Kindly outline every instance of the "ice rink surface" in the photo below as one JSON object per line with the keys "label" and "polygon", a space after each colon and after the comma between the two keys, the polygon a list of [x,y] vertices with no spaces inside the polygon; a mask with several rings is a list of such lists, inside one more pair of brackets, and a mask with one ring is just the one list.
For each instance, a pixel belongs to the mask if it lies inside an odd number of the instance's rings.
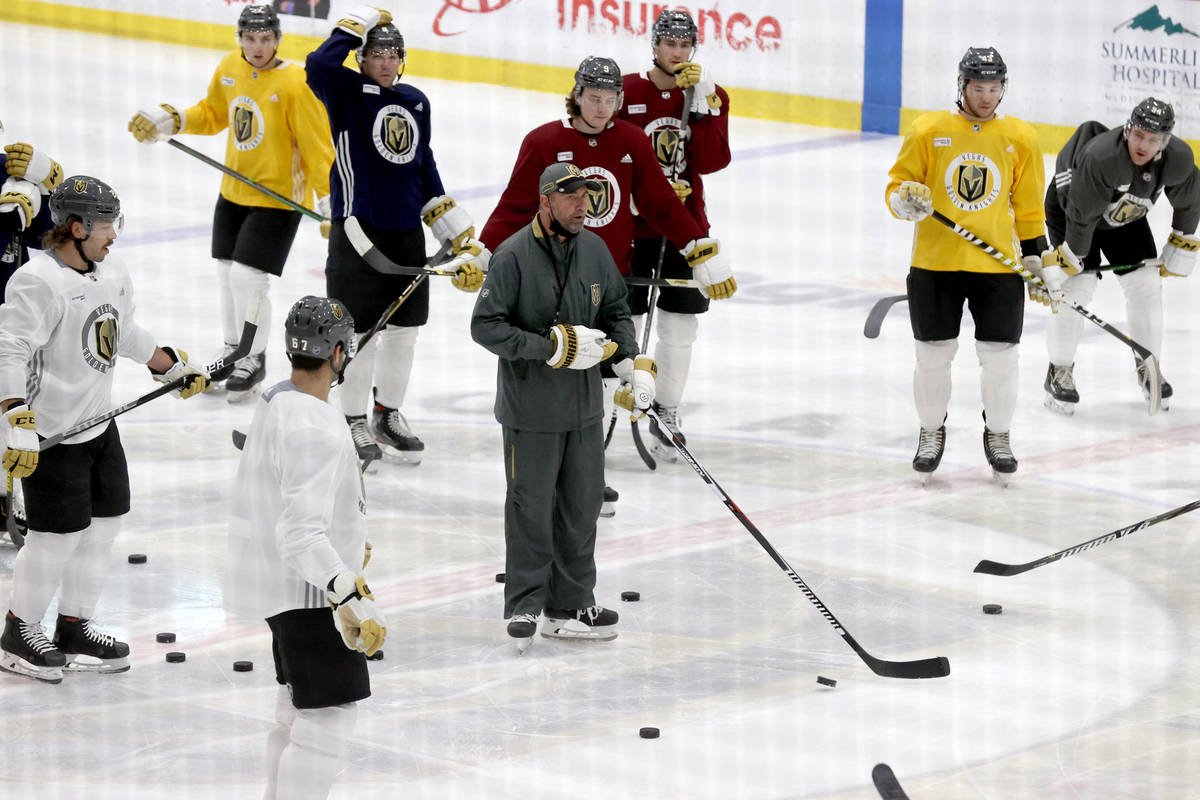
{"label": "ice rink surface", "polygon": [[[645,470],[622,423],[608,453],[608,482],[622,493],[616,518],[600,521],[597,601],[621,611],[620,638],[600,645],[539,641],[519,658],[502,622],[503,484],[499,427],[491,415],[495,359],[468,338],[473,297],[436,282],[430,324],[421,331],[405,414],[428,448],[419,468],[385,464],[366,477],[373,556],[367,575],[391,622],[383,661],[371,663],[374,696],[364,704],[351,767],[338,778],[334,798],[545,798],[872,798],[871,766],[887,761],[912,798],[1190,798],[1200,792],[1200,591],[1195,580],[1200,516],[1185,516],[1025,575],[1005,578],[972,574],[978,559],[1026,562],[1196,499],[1200,416],[1195,279],[1166,282],[1163,370],[1176,392],[1170,412],[1148,417],[1127,347],[1089,325],[1075,367],[1083,402],[1070,420],[1042,408],[1046,309],[1028,306],[1013,443],[1021,467],[1007,490],[993,482],[982,455],[978,371],[967,321],[956,363],[945,459],[925,489],[910,468],[918,427],[911,397],[912,346],[905,305],[894,307],[876,341],[861,335],[866,312],[878,297],[903,292],[912,227],[889,216],[882,195],[898,138],[731,118],[733,165],[707,180],[713,231],[733,260],[741,290],[704,316],[682,414],[690,449],[866,650],[883,659],[949,657],[950,677],[910,682],[875,676],[686,464]],[[132,671],[116,676],[70,676],[58,687],[0,674],[0,797],[258,798],[275,691],[266,624],[229,618],[220,610],[227,502],[237,457],[229,433],[248,424],[253,409],[205,395],[185,402],[164,398],[119,418],[135,491],[96,620],[132,645]],[[172,148],[136,144],[125,127],[137,107],[165,101],[182,108],[201,98],[221,53],[3,23],[5,142],[30,141],[74,172],[108,180],[122,197],[127,229],[112,250],[132,268],[143,327],[207,361],[221,343],[208,233],[220,174]],[[414,78],[433,102],[433,146],[446,187],[482,226],[505,184],[522,135],[563,112],[560,96]],[[306,219],[275,290],[268,384],[286,378],[281,318],[298,296],[323,292],[324,242]],[[1124,300],[1114,280],[1104,279],[1091,309],[1124,328]],[[136,363],[119,368],[115,403],[154,388]],[[0,548],[0,599],[8,595],[14,551]],[[219,159],[225,137],[182,139]],[[1163,200],[1151,220],[1160,242],[1170,225]],[[1022,87],[1014,87],[1002,108],[1020,116]],[[164,663],[166,650],[186,651],[185,664]],[[661,739],[640,740],[639,727],[659,726]],[[982,603],[1002,603],[1001,616],[983,616]],[[158,631],[176,632],[176,644],[156,644]],[[230,669],[239,658],[255,662],[249,674]],[[133,551],[150,555],[144,566],[126,563]]]}

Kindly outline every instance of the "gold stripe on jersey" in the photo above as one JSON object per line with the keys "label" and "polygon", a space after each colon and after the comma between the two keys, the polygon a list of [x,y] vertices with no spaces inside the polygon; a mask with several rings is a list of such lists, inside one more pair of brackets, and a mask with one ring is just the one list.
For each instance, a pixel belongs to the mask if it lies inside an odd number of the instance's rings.
{"label": "gold stripe on jersey", "polygon": [[[215,71],[205,98],[185,111],[182,133],[210,135],[229,129],[224,163],[235,171],[306,207],[315,207],[314,197],[329,195],[329,173],[333,158],[332,141],[326,111],[307,86],[303,67],[286,61],[271,69],[256,70],[237,52],[225,55]],[[259,191],[226,175],[221,181],[221,193],[228,201],[247,206],[287,208]]]}
{"label": "gold stripe on jersey", "polygon": [[[884,202],[903,181],[915,181],[931,187],[934,208],[1015,260],[1019,260],[1017,241],[1045,235],[1043,199],[1045,184],[1043,158],[1032,126],[1014,117],[999,116],[985,123],[972,123],[953,111],[927,113],[917,118],[906,135],[885,191]],[[1005,273],[1008,269],[933,219],[927,218],[916,225],[911,265],[929,270]]]}

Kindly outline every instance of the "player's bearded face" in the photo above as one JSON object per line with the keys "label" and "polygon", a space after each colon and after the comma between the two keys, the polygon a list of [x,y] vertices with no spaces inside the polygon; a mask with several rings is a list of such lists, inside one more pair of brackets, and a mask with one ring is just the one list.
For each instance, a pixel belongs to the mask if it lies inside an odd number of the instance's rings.
{"label": "player's bearded face", "polygon": [[119,231],[116,222],[112,220],[98,220],[93,225],[92,231],[80,244],[83,254],[90,260],[97,263],[101,262],[108,253],[111,246],[119,235]]}
{"label": "player's bearded face", "polygon": [[395,49],[371,49],[364,54],[362,65],[362,71],[369,78],[385,88],[390,88],[395,82],[401,63],[399,51]]}
{"label": "player's bearded face", "polygon": [[980,121],[988,120],[993,116],[1004,92],[1003,81],[973,81],[968,82],[963,93],[963,98],[965,109],[971,116]]}
{"label": "player's bearded face", "polygon": [[570,193],[556,193],[542,196],[548,201],[548,208],[550,216],[563,228],[573,234],[579,233],[584,226],[588,201],[588,189],[582,186]]}
{"label": "player's bearded face", "polygon": [[263,68],[269,65],[273,60],[279,44],[279,39],[273,31],[245,31],[239,38],[239,43],[246,59],[251,65],[257,68]]}

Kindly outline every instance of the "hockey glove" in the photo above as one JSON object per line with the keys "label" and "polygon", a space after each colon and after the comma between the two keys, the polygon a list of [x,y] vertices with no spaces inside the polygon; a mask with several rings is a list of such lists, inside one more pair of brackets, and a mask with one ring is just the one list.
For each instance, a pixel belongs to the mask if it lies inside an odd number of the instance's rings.
{"label": "hockey glove", "polygon": [[913,222],[919,222],[928,216],[932,211],[932,194],[930,188],[922,183],[911,181],[904,181],[889,195],[889,205],[893,214],[900,219]]}
{"label": "hockey glove", "polygon": [[580,325],[565,325],[559,324],[550,329],[549,336],[553,350],[552,355],[546,362],[551,368],[587,369],[596,365],[612,356],[618,348],[617,343],[608,341],[605,332]]}
{"label": "hockey glove", "polygon": [[376,604],[365,579],[349,571],[343,571],[330,580],[326,589],[326,599],[331,608],[334,624],[349,649],[356,650],[370,656],[383,646],[387,632],[386,619]]}
{"label": "hockey glove", "polygon": [[1063,298],[1063,285],[1068,277],[1064,270],[1060,267],[1054,250],[1048,250],[1040,255],[1030,255],[1022,258],[1022,265],[1042,281],[1040,285],[1032,281],[1027,281],[1030,300],[1049,306],[1053,312],[1057,313],[1059,304]]}
{"label": "hockey glove", "polygon": [[320,220],[319,227],[320,235],[325,239],[329,239],[332,227],[331,212],[331,203],[329,194],[318,198],[316,206],[317,213],[326,219]]}
{"label": "hockey glove", "polygon": [[448,270],[455,270],[457,274],[452,278],[451,282],[454,287],[466,292],[476,292],[482,286],[490,259],[491,253],[480,241],[472,238],[464,241],[462,247],[453,259],[441,268]]}
{"label": "hockey glove", "polygon": [[16,480],[27,477],[35,471],[38,463],[40,448],[40,442],[37,434],[35,413],[23,402],[11,407],[5,414],[8,424],[6,431],[5,449],[3,457],[3,466]]}
{"label": "hockey glove", "polygon": [[626,358],[613,365],[614,372],[622,382],[614,395],[614,404],[629,411],[632,420],[636,421],[641,419],[654,401],[656,394],[657,365],[654,359],[644,354],[639,354],[633,359]]}
{"label": "hockey glove", "polygon": [[157,109],[145,110],[139,110],[128,123],[128,129],[138,142],[149,144],[166,140],[183,129],[183,119],[174,107],[165,103],[159,105]]}
{"label": "hockey glove", "polygon": [[166,372],[160,374],[151,369],[153,379],[161,383],[170,383],[180,378],[189,378],[180,389],[171,393],[186,400],[197,394],[208,391],[211,387],[211,382],[208,376],[201,370],[194,367],[187,362],[187,352],[164,345],[161,349],[171,358],[174,363]]}
{"label": "hockey glove", "polygon": [[434,237],[442,245],[450,244],[452,251],[457,252],[462,250],[464,241],[475,237],[473,222],[468,213],[456,204],[452,197],[442,195],[433,198],[424,205],[420,212],[426,225],[430,227]]}
{"label": "hockey glove", "polygon": [[365,43],[367,32],[379,25],[387,24],[392,22],[392,14],[385,10],[365,5],[361,5],[353,8],[337,23],[336,28],[359,37]]}
{"label": "hockey glove", "polygon": [[1071,249],[1068,243],[1064,242],[1047,254],[1043,254],[1042,262],[1044,267],[1048,262],[1047,255],[1062,269],[1067,276],[1076,275],[1083,271],[1084,267],[1081,260]]}
{"label": "hockey glove", "polygon": [[40,211],[41,205],[41,193],[36,185],[26,180],[9,177],[0,189],[0,213],[6,213],[16,210],[21,217],[21,231],[28,227]]}
{"label": "hockey glove", "polygon": [[1188,277],[1192,272],[1194,267],[1197,249],[1200,249],[1200,242],[1193,236],[1184,234],[1176,230],[1172,230],[1162,250],[1161,259],[1162,263],[1159,270],[1162,277]]}
{"label": "hockey glove", "polygon": [[697,114],[708,114],[718,112],[723,103],[716,91],[716,85],[708,68],[692,62],[684,62],[674,67],[676,85],[680,88],[685,89],[695,87],[690,112]]}
{"label": "hockey glove", "polygon": [[44,193],[49,193],[62,182],[64,175],[61,165],[41,152],[35,150],[31,144],[18,142],[4,147],[7,156],[6,171],[12,177],[23,179],[35,184],[40,184]]}
{"label": "hockey glove", "polygon": [[672,189],[674,190],[681,203],[685,203],[687,198],[692,193],[692,189],[688,180],[678,179],[671,182]]}
{"label": "hockey glove", "polygon": [[707,237],[691,241],[681,252],[685,260],[692,269],[694,277],[703,284],[705,293],[712,300],[726,299],[733,296],[737,289],[737,283],[732,273],[732,269],[725,258],[719,251],[719,240]]}

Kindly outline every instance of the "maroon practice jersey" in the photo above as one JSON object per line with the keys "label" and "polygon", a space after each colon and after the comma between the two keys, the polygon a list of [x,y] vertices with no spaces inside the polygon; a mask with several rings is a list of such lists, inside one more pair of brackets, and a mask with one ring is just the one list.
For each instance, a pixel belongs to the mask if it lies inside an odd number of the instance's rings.
{"label": "maroon practice jersey", "polygon": [[[630,74],[623,77],[624,104],[617,116],[638,126],[650,140],[665,176],[671,176],[671,164],[679,145],[684,95],[684,90],[676,87],[666,90],[658,89],[646,74]],[[693,190],[686,202],[687,209],[706,236],[710,228],[706,214],[701,175],[715,172],[727,167],[731,160],[728,132],[729,99],[725,90],[718,86],[717,93],[723,103],[713,114],[691,115],[683,157],[676,176],[689,182]],[[635,235],[639,238],[655,237],[660,235],[640,218],[635,226]]]}
{"label": "maroon practice jersey", "polygon": [[538,209],[540,176],[545,167],[556,162],[572,162],[589,178],[602,184],[600,191],[590,191],[585,226],[603,238],[622,274],[630,273],[634,232],[633,203],[657,233],[651,235],[666,235],[677,249],[706,234],[680,203],[663,172],[647,138],[638,127],[621,120],[612,120],[600,134],[584,134],[572,127],[569,120],[558,120],[535,128],[523,139],[508,185],[480,234],[481,241],[492,250],[529,222]]}

